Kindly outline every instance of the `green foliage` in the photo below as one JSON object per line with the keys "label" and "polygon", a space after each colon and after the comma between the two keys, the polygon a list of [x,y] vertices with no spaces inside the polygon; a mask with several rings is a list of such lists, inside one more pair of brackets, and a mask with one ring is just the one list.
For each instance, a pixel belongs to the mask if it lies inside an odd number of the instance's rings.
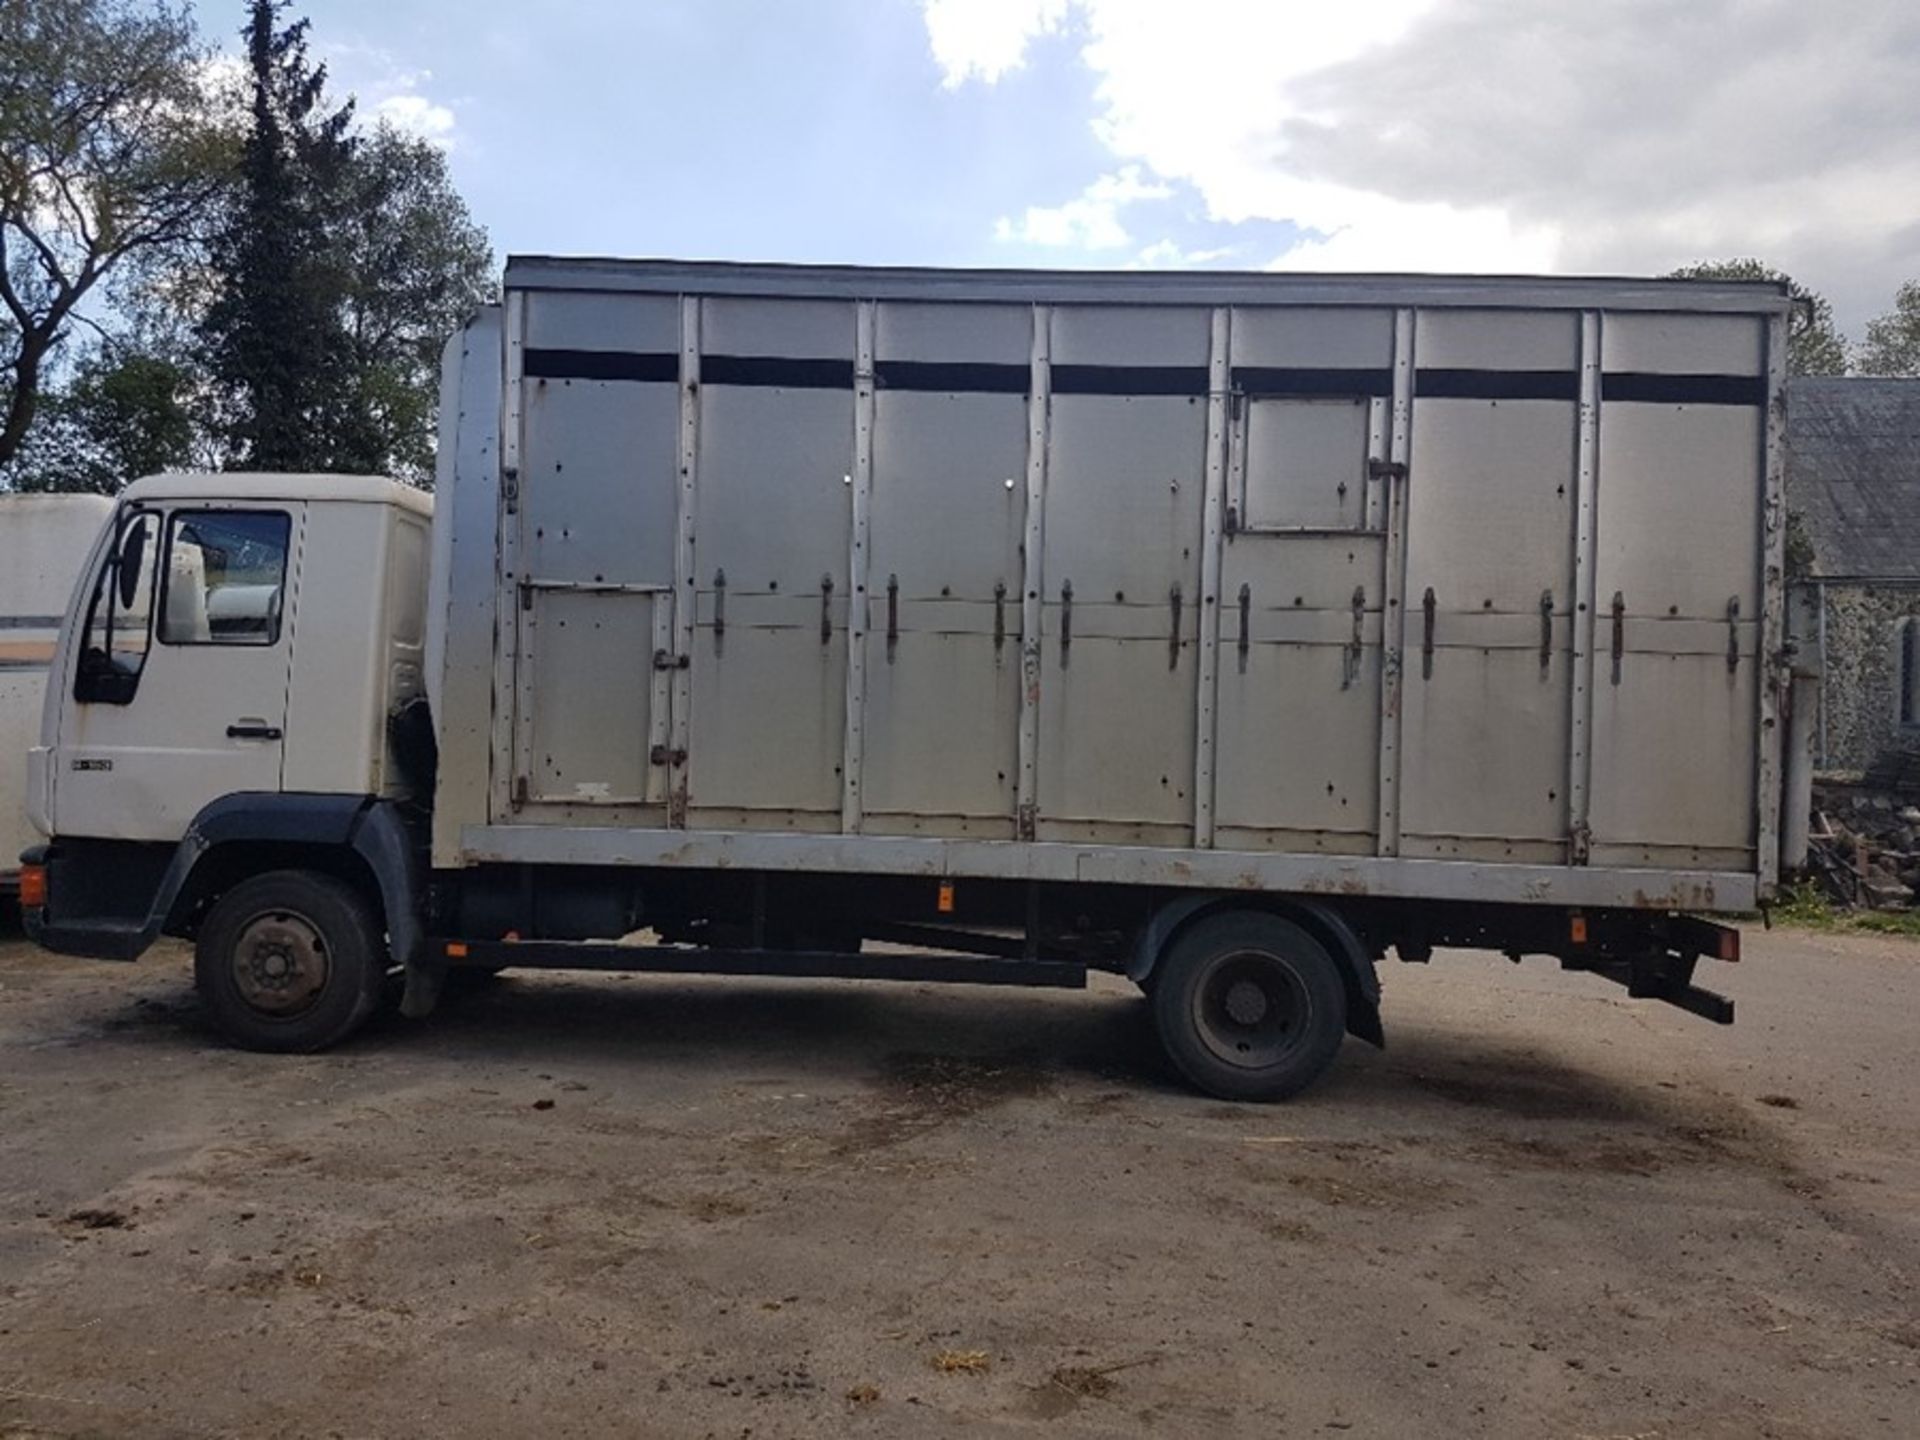
{"label": "green foliage", "polygon": [[286,0],[253,0],[248,37],[252,81],[251,122],[233,206],[210,257],[220,287],[201,325],[231,463],[267,470],[389,473],[425,484],[430,479],[440,346],[489,295],[492,251],[455,190],[441,150],[383,124],[367,135],[352,130],[352,102],[333,108],[326,97],[326,68],[308,63],[305,20],[280,27]]}
{"label": "green foliage", "polygon": [[29,492],[67,492],[116,493],[128,478],[187,466],[193,459],[196,425],[190,403],[193,381],[189,367],[155,355],[136,353],[115,356],[102,349],[85,356],[67,383],[44,396],[41,417],[6,472],[13,489]]}
{"label": "green foliage", "polygon": [[0,468],[14,459],[33,422],[43,385],[87,298],[116,273],[193,250],[203,237],[217,196],[231,171],[230,130],[203,87],[203,52],[186,9],[170,0],[0,0]]}
{"label": "green foliage", "polygon": [[1832,929],[1837,927],[1839,917],[1834,910],[1826,893],[1816,880],[1804,878],[1783,886],[1770,914],[1775,922],[1794,927],[1816,929]]}
{"label": "green foliage", "polygon": [[1835,324],[1831,305],[1823,296],[1801,285],[1786,274],[1750,257],[1701,262],[1672,271],[1673,279],[1783,281],[1795,302],[1788,329],[1788,369],[1794,375],[1845,375],[1849,369],[1848,345]]}
{"label": "green foliage", "polygon": [[1893,310],[1868,322],[1865,341],[1858,356],[1858,368],[1862,374],[1877,376],[1920,377],[1920,281],[1908,281],[1899,288]]}
{"label": "green foliage", "polygon": [[209,262],[222,284],[199,327],[214,384],[223,402],[218,424],[233,459],[244,467],[281,471],[344,469],[342,431],[353,385],[350,348],[340,309],[348,281],[330,231],[344,210],[354,149],[351,104],[330,109],[325,95],[326,68],[308,61],[306,20],[278,25],[287,0],[253,0],[245,37],[250,79],[249,124],[240,159],[237,184],[212,245]]}
{"label": "green foliage", "polygon": [[343,307],[357,384],[352,397],[353,467],[430,484],[441,349],[478,307],[492,298],[493,257],[485,233],[473,222],[450,177],[444,153],[430,143],[383,124],[365,138],[355,158],[349,186],[350,212],[336,232],[350,283]]}
{"label": "green foliage", "polygon": [[1920,912],[1906,911],[1841,910],[1835,908],[1817,880],[1809,877],[1785,885],[1770,912],[1772,922],[1788,927],[1832,933],[1865,933],[1920,938]]}

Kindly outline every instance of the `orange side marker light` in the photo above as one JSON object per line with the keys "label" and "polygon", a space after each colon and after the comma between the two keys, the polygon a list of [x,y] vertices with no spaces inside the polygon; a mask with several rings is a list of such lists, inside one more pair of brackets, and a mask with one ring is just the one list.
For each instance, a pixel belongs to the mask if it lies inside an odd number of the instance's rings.
{"label": "orange side marker light", "polygon": [[34,864],[23,866],[20,872],[18,898],[20,906],[24,909],[39,909],[47,904],[49,894],[47,872],[45,865]]}

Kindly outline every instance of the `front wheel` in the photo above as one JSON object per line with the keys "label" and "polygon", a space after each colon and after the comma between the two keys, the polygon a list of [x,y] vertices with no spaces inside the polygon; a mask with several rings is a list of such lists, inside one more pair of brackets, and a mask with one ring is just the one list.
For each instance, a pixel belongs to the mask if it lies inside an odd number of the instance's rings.
{"label": "front wheel", "polygon": [[1156,982],[1149,991],[1160,1038],[1175,1066],[1194,1086],[1221,1099],[1272,1100],[1296,1094],[1319,1076],[1334,1058],[1346,1031],[1346,988],[1336,960],[1311,933],[1289,920],[1260,912],[1240,911],[1204,917],[1178,935],[1156,970]]}
{"label": "front wheel", "polygon": [[258,875],[235,886],[215,904],[202,925],[196,946],[195,987],[221,1033],[241,1048],[270,1052],[311,1052],[336,1044],[362,1026],[377,1006],[387,963],[382,927],[369,903],[346,883],[318,872],[289,870]]}

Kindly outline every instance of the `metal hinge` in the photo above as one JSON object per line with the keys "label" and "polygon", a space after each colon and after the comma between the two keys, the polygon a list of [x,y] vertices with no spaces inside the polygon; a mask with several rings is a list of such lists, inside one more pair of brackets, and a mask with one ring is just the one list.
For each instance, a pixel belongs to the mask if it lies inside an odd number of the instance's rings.
{"label": "metal hinge", "polygon": [[513,803],[517,806],[526,806],[529,802],[529,794],[530,790],[528,778],[523,774],[515,778],[513,785]]}
{"label": "metal hinge", "polygon": [[1366,594],[1364,586],[1355,587],[1351,600],[1351,638],[1344,651],[1342,677],[1342,690],[1350,689],[1359,677],[1363,658]]}
{"label": "metal hinge", "polygon": [[688,752],[682,747],[669,747],[663,744],[658,744],[651,747],[649,754],[651,764],[658,766],[672,765],[677,766],[685,764]]}
{"label": "metal hinge", "polygon": [[1422,602],[1423,618],[1422,663],[1422,679],[1431,679],[1433,671],[1437,603],[1435,591],[1431,586],[1425,590]]}
{"label": "metal hinge", "polygon": [[1616,686],[1622,683],[1623,660],[1625,649],[1625,626],[1626,604],[1622,591],[1615,591],[1611,604],[1612,629],[1611,650],[1611,683]]}
{"label": "metal hinge", "polygon": [[506,513],[510,515],[517,513],[519,496],[519,472],[517,467],[507,465],[502,472],[502,494]]}
{"label": "metal hinge", "polygon": [[1407,479],[1409,472],[1408,465],[1404,462],[1385,460],[1375,457],[1370,457],[1368,463],[1368,474],[1370,479]]}

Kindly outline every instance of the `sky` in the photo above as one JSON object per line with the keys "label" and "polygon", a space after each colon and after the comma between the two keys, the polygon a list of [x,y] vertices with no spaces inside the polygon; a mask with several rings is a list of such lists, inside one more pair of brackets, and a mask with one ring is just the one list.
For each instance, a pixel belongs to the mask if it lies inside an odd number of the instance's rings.
{"label": "sky", "polygon": [[[499,252],[912,264],[1652,274],[1703,258],[1758,255],[1826,294],[1854,334],[1920,267],[1920,0],[1003,0],[304,0],[336,91],[445,147],[457,182]],[[241,0],[200,0],[208,31],[239,26]]]}

